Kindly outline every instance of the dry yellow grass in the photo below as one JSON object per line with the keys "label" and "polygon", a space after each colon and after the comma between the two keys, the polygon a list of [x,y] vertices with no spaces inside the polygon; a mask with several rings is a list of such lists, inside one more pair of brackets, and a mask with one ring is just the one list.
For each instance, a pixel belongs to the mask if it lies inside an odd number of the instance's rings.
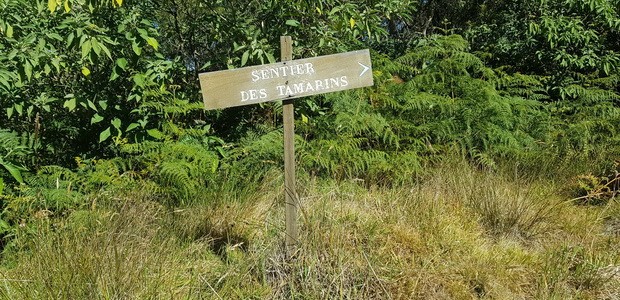
{"label": "dry yellow grass", "polygon": [[2,269],[0,292],[6,299],[160,299],[478,299],[618,299],[620,295],[620,235],[612,225],[620,219],[620,205],[614,200],[603,206],[577,206],[556,195],[554,187],[538,182],[529,182],[478,171],[463,163],[443,166],[417,185],[388,188],[364,188],[359,183],[310,180],[302,184],[299,246],[292,260],[283,255],[284,211],[278,180],[270,181],[245,199],[220,199],[174,210],[152,203],[146,195],[117,200],[98,209],[74,213],[61,228],[41,232],[19,256],[15,267]]}

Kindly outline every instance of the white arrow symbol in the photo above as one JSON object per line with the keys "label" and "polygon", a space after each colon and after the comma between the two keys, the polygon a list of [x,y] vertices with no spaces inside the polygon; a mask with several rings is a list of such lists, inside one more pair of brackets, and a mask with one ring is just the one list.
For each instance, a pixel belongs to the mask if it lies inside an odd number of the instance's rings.
{"label": "white arrow symbol", "polygon": [[357,63],[364,68],[362,72],[361,72],[359,76],[361,77],[362,75],[370,69],[370,67],[366,66],[363,64],[359,62]]}

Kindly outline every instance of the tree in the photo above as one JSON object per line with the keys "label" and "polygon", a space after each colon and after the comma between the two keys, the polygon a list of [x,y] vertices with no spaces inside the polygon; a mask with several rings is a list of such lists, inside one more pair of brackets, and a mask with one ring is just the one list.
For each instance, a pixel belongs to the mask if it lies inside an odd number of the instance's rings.
{"label": "tree", "polygon": [[63,1],[63,5],[53,0],[46,3],[24,0],[9,0],[0,2],[0,50],[0,114],[3,121],[2,128],[28,135],[34,155],[30,165],[35,166],[53,163],[69,164],[74,157],[82,155],[105,156],[110,154],[110,144],[122,142],[122,138],[141,139],[161,127],[160,121],[166,113],[166,105],[190,107],[185,103],[176,101],[170,86],[175,61],[160,54],[155,23],[144,18],[143,12],[137,7],[120,6],[123,1]]}

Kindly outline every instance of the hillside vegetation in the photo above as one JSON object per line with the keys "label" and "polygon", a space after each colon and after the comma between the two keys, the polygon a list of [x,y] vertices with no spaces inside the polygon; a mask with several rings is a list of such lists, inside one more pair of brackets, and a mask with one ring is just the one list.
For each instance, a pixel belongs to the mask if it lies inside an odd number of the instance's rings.
{"label": "hillside vegetation", "polygon": [[[244,1],[0,0],[0,295],[7,299],[426,299],[620,299],[620,2],[616,0],[522,1]],[[293,36],[294,59],[370,48],[375,85],[371,87],[296,99],[295,103],[297,180],[301,202],[299,246],[291,258],[284,252],[283,139],[281,101],[205,112],[197,80],[199,73],[277,62],[280,35]]]}

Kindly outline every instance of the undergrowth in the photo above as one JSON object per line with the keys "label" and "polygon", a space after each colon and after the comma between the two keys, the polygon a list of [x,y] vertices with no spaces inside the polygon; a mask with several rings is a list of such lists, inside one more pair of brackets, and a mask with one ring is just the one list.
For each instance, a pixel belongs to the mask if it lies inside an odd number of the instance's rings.
{"label": "undergrowth", "polygon": [[452,158],[437,166],[415,185],[367,187],[354,180],[337,181],[311,177],[300,181],[301,208],[299,245],[292,259],[287,259],[283,248],[284,210],[280,176],[270,172],[252,192],[228,194],[225,189],[183,205],[172,207],[162,205],[158,196],[139,188],[111,191],[98,196],[97,203],[66,212],[66,217],[40,216],[25,242],[5,253],[4,260],[14,262],[0,269],[0,293],[6,299],[165,298],[211,299],[465,299],[478,298],[501,299],[615,299],[619,292],[620,237],[616,228],[620,206],[616,199],[601,206],[577,206],[557,194],[558,187],[542,181],[479,170],[460,158]]}

